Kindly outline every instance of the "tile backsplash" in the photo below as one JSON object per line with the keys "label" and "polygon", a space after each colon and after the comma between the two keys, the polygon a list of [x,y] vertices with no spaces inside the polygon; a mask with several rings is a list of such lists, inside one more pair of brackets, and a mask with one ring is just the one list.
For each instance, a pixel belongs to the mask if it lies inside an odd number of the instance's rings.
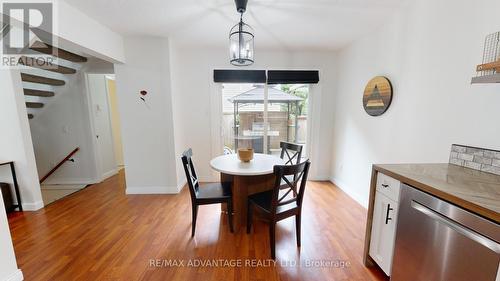
{"label": "tile backsplash", "polygon": [[500,151],[488,149],[472,147],[461,145],[453,144],[451,150],[450,156],[449,163],[452,164],[495,174],[500,175]]}

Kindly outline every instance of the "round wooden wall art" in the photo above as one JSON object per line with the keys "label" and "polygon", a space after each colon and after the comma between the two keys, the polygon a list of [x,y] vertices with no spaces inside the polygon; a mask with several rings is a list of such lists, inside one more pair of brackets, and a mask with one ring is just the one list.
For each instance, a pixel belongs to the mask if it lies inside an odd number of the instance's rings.
{"label": "round wooden wall art", "polygon": [[370,80],[366,86],[363,97],[363,105],[365,110],[369,115],[374,116],[379,116],[386,112],[390,105],[392,100],[393,91],[392,86],[389,80],[385,77],[381,76],[377,76]]}

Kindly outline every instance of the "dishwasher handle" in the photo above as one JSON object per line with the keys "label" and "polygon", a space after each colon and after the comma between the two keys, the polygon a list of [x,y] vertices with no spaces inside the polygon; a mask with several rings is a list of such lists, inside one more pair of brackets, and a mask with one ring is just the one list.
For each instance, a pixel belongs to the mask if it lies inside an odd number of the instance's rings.
{"label": "dishwasher handle", "polygon": [[500,254],[500,244],[499,244],[492,240],[479,234],[476,232],[466,227],[443,215],[413,200],[411,202],[411,207],[416,210],[434,220],[444,224],[468,238],[482,245],[495,252]]}

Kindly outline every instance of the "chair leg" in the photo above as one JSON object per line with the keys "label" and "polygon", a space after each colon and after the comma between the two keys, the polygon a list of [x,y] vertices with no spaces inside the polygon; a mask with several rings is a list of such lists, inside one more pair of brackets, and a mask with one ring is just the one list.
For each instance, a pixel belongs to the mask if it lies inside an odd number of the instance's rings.
{"label": "chair leg", "polygon": [[234,233],[233,222],[233,210],[232,201],[230,198],[227,203],[228,221],[231,233]]}
{"label": "chair leg", "polygon": [[296,237],[297,247],[301,247],[301,213],[297,213],[295,217],[296,225]]}
{"label": "chair leg", "polygon": [[249,234],[251,230],[252,222],[252,208],[251,203],[248,199],[247,201],[247,227],[246,231],[248,235]]}
{"label": "chair leg", "polygon": [[191,237],[194,237],[195,233],[196,224],[198,209],[198,205],[197,205],[193,203],[192,206],[192,233]]}
{"label": "chair leg", "polygon": [[271,257],[274,261],[275,257],[275,230],[276,222],[272,221],[271,221],[269,225],[270,244],[271,252]]}

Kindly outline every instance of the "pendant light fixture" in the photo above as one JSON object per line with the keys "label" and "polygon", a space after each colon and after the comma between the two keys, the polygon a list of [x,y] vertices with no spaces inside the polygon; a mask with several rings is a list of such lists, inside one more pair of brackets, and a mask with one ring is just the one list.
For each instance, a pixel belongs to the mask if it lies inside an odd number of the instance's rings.
{"label": "pendant light fixture", "polygon": [[239,66],[246,66],[250,65],[254,63],[254,37],[253,30],[250,26],[243,22],[242,18],[243,14],[246,10],[247,0],[235,0],[236,8],[238,13],[240,13],[240,19],[239,23],[232,27],[230,31],[229,37],[230,49],[230,61],[232,65]]}

